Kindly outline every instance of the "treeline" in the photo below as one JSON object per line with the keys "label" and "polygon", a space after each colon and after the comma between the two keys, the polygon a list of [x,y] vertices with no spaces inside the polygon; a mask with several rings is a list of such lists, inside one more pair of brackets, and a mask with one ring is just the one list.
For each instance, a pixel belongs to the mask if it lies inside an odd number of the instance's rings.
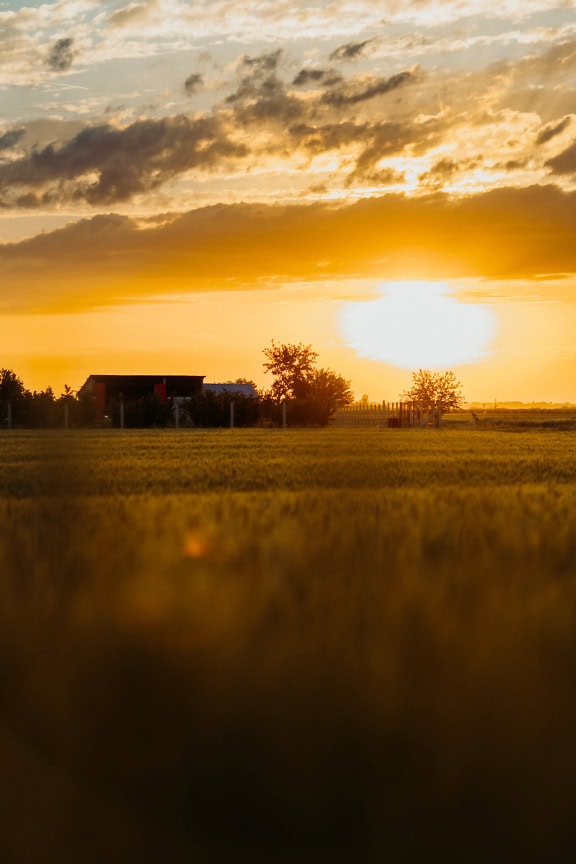
{"label": "treeline", "polygon": [[2,368],[0,372],[0,426],[19,428],[58,428],[66,425],[79,427],[93,425],[96,421],[96,408],[94,400],[88,395],[77,395],[67,385],[58,397],[50,387],[39,391],[30,391],[13,370]]}
{"label": "treeline", "polygon": [[0,428],[72,428],[93,427],[158,428],[170,426],[208,428],[222,427],[287,426],[323,426],[328,425],[348,385],[332,373],[334,380],[326,377],[324,369],[314,382],[291,390],[258,392],[253,383],[257,396],[248,396],[234,390],[234,382],[230,382],[230,390],[216,391],[207,389],[189,398],[173,398],[164,403],[154,394],[130,400],[111,399],[107,404],[105,417],[99,416],[95,398],[89,393],[75,393],[68,385],[58,397],[50,387],[40,391],[29,391],[14,371],[0,368]]}
{"label": "treeline", "polygon": [[222,427],[229,426],[232,418],[235,426],[253,426],[266,421],[274,422],[274,415],[265,396],[249,397],[231,390],[223,392],[204,391],[188,399],[169,399],[165,404],[154,394],[130,400],[109,399],[104,417],[98,415],[95,396],[86,392],[77,394],[69,386],[57,397],[51,387],[38,391],[30,391],[14,371],[0,368],[0,426],[4,428],[59,428],[106,427],[147,428],[175,426]]}

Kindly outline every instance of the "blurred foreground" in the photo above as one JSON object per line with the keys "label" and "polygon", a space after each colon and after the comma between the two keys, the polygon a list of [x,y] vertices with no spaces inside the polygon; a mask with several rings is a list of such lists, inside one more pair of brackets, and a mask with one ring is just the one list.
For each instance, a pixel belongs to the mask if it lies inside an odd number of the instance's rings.
{"label": "blurred foreground", "polygon": [[7,433],[0,436],[0,859],[4,864],[250,862],[450,862],[571,861],[576,844],[573,781],[576,771],[576,652],[572,649],[576,607],[576,434],[411,430],[244,431]]}

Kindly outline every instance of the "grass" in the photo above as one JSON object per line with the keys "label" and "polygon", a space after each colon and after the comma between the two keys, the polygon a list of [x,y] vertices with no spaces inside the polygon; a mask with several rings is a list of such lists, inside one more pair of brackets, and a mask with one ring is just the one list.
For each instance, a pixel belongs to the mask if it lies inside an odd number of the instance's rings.
{"label": "grass", "polygon": [[0,756],[7,767],[0,802],[8,817],[0,832],[3,862],[272,862],[569,861],[574,847],[573,800],[576,655],[572,647],[576,607],[576,434],[568,431],[334,430],[242,430],[134,432],[4,433],[0,439],[0,681]]}

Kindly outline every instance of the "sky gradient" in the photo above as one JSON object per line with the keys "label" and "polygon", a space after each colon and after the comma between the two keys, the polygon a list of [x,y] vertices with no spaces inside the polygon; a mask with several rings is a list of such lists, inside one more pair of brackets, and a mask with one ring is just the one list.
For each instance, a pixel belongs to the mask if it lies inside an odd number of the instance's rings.
{"label": "sky gradient", "polygon": [[248,377],[265,386],[262,350],[271,340],[312,343],[322,362],[351,379],[355,394],[394,400],[419,366],[454,367],[469,400],[576,401],[576,0],[337,0],[333,2],[197,0],[15,2],[0,2],[0,365],[15,369],[30,388],[80,386],[90,372],[154,372],[204,374],[209,381]]}

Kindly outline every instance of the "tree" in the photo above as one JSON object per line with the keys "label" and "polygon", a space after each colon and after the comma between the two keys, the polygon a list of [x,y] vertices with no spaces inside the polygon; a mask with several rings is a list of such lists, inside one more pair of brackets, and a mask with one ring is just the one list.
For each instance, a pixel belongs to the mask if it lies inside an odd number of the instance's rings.
{"label": "tree", "polygon": [[270,348],[265,348],[263,352],[268,361],[264,363],[264,370],[271,373],[275,378],[270,391],[270,396],[273,402],[280,403],[286,400],[290,405],[289,421],[296,425],[327,425],[338,405],[348,404],[354,400],[350,388],[350,383],[337,373],[329,369],[319,369],[316,365],[318,354],[310,345],[298,344],[277,345],[273,340]]}
{"label": "tree", "polygon": [[15,372],[3,367],[0,371],[0,402],[7,402],[16,401],[22,398],[25,392],[25,387],[21,379],[17,376]]}
{"label": "tree", "polygon": [[270,372],[275,378],[271,388],[272,398],[279,402],[285,399],[294,399],[302,395],[309,377],[314,369],[318,355],[312,348],[301,343],[297,345],[292,344],[278,345],[272,340],[270,348],[263,349],[263,353],[269,360],[263,364],[266,372]]}
{"label": "tree", "polygon": [[30,395],[26,389],[23,382],[16,374],[13,370],[6,368],[0,368],[0,425],[20,424],[21,420],[22,408],[25,397]]}
{"label": "tree", "polygon": [[401,399],[412,404],[421,410],[430,412],[435,410],[446,411],[459,408],[463,402],[462,385],[450,369],[443,373],[420,369],[412,374],[412,387],[401,394]]}

